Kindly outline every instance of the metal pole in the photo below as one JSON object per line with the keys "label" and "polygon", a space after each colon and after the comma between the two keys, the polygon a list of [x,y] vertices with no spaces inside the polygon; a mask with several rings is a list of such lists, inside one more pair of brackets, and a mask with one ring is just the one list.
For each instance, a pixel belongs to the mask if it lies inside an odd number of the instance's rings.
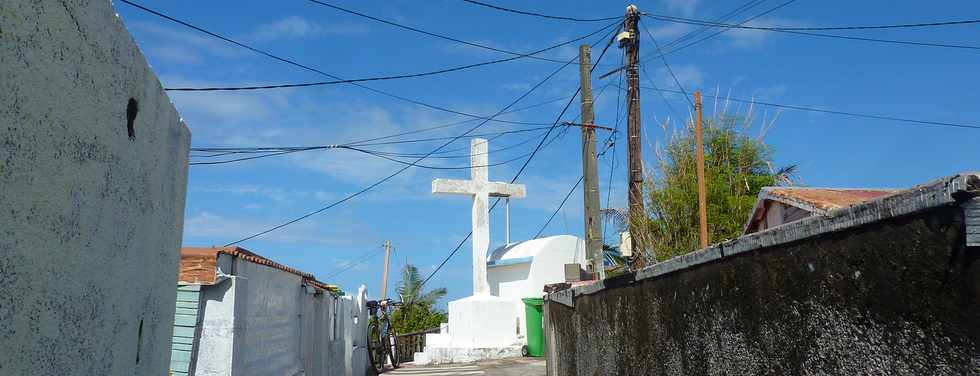
{"label": "metal pole", "polygon": [[697,168],[698,190],[699,216],[700,244],[700,248],[706,248],[710,242],[707,224],[706,199],[706,189],[704,159],[704,153],[702,129],[702,104],[700,91],[695,91],[694,95],[696,115],[696,154]]}
{"label": "metal pole", "polygon": [[643,242],[641,224],[638,220],[645,217],[642,185],[644,180],[642,160],[641,121],[639,81],[639,38],[638,27],[639,14],[636,5],[628,5],[624,27],[629,34],[628,39],[622,41],[625,46],[628,60],[627,71],[627,80],[628,88],[627,92],[628,114],[627,128],[628,142],[628,160],[629,178],[628,185],[629,219],[629,229],[631,234],[632,248],[637,260],[637,267],[642,267],[644,263],[643,258],[646,248]]}
{"label": "metal pole", "polygon": [[508,196],[505,200],[505,246],[510,245],[510,199]]}
{"label": "metal pole", "polygon": [[587,269],[601,278],[604,273],[602,262],[602,236],[601,221],[599,216],[600,204],[597,170],[597,161],[595,139],[595,122],[591,75],[591,48],[589,44],[580,45],[580,60],[581,118],[583,125],[581,129],[583,178],[583,190],[586,252],[588,265]]}
{"label": "metal pole", "polygon": [[383,280],[381,288],[381,298],[382,300],[386,299],[387,289],[388,284],[389,264],[389,260],[391,249],[391,242],[386,240],[384,245],[385,249],[385,253],[383,273]]}

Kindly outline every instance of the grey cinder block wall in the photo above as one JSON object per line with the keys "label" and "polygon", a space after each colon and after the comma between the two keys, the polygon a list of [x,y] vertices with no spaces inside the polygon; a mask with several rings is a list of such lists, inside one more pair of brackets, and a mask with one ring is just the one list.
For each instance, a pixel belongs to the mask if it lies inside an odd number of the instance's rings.
{"label": "grey cinder block wall", "polygon": [[848,374],[960,375],[980,373],[980,232],[980,177],[972,173],[945,178],[878,200],[785,225],[730,241],[638,271],[633,275],[549,294],[545,311],[550,375],[663,375]]}
{"label": "grey cinder block wall", "polygon": [[0,375],[166,375],[169,364],[170,342],[175,303],[174,299],[184,207],[190,134],[108,0],[2,0],[0,8],[0,272]]}

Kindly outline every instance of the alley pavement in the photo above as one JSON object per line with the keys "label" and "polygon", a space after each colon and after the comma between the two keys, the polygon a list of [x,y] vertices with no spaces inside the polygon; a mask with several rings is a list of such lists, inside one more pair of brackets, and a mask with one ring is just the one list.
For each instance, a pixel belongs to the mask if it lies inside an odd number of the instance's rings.
{"label": "alley pavement", "polygon": [[543,359],[525,358],[494,360],[475,363],[425,366],[416,366],[412,364],[406,364],[396,370],[389,369],[382,375],[441,376],[470,375],[505,376],[544,376],[546,372],[546,364]]}

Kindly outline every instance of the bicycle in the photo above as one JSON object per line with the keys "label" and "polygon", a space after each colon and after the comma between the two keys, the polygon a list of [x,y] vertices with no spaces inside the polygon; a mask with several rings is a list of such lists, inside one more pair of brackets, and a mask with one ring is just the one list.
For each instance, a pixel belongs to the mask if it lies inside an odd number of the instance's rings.
{"label": "bicycle", "polygon": [[386,356],[389,359],[393,368],[398,368],[400,364],[398,355],[396,338],[397,334],[395,328],[391,325],[388,311],[390,307],[402,305],[399,303],[393,302],[390,298],[379,301],[372,300],[367,302],[370,316],[368,327],[368,350],[369,360],[377,374],[384,372]]}

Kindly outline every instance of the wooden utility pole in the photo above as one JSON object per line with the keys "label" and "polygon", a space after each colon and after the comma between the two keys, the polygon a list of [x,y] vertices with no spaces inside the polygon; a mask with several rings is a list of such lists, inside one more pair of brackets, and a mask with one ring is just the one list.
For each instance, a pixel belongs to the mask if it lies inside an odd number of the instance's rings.
{"label": "wooden utility pole", "polygon": [[384,265],[383,272],[383,280],[381,288],[381,298],[382,300],[386,299],[387,289],[388,283],[389,265],[389,261],[391,250],[391,241],[386,240],[384,245],[385,251]]}
{"label": "wooden utility pole", "polygon": [[[620,46],[626,48],[627,60],[627,91],[628,113],[627,129],[628,141],[628,159],[629,179],[628,183],[629,221],[629,229],[631,233],[632,248],[635,255],[644,255],[646,250],[637,219],[645,216],[642,185],[644,180],[642,160],[641,125],[639,70],[639,43],[638,22],[640,16],[636,5],[628,5],[626,12],[623,37],[619,38]],[[635,266],[642,266],[641,263]]]}
{"label": "wooden utility pole", "polygon": [[595,120],[593,102],[591,76],[591,46],[583,43],[580,47],[580,54],[581,120],[583,124],[581,128],[583,178],[584,176],[583,197],[584,201],[586,250],[589,271],[600,278],[604,278],[604,272],[602,252],[602,232],[600,216],[600,203],[597,170],[597,161],[595,139]]}
{"label": "wooden utility pole", "polygon": [[700,243],[700,248],[706,248],[710,242],[707,224],[706,189],[704,159],[704,151],[702,129],[702,103],[700,91],[695,91],[694,95],[696,116],[696,154],[697,172],[699,215]]}

